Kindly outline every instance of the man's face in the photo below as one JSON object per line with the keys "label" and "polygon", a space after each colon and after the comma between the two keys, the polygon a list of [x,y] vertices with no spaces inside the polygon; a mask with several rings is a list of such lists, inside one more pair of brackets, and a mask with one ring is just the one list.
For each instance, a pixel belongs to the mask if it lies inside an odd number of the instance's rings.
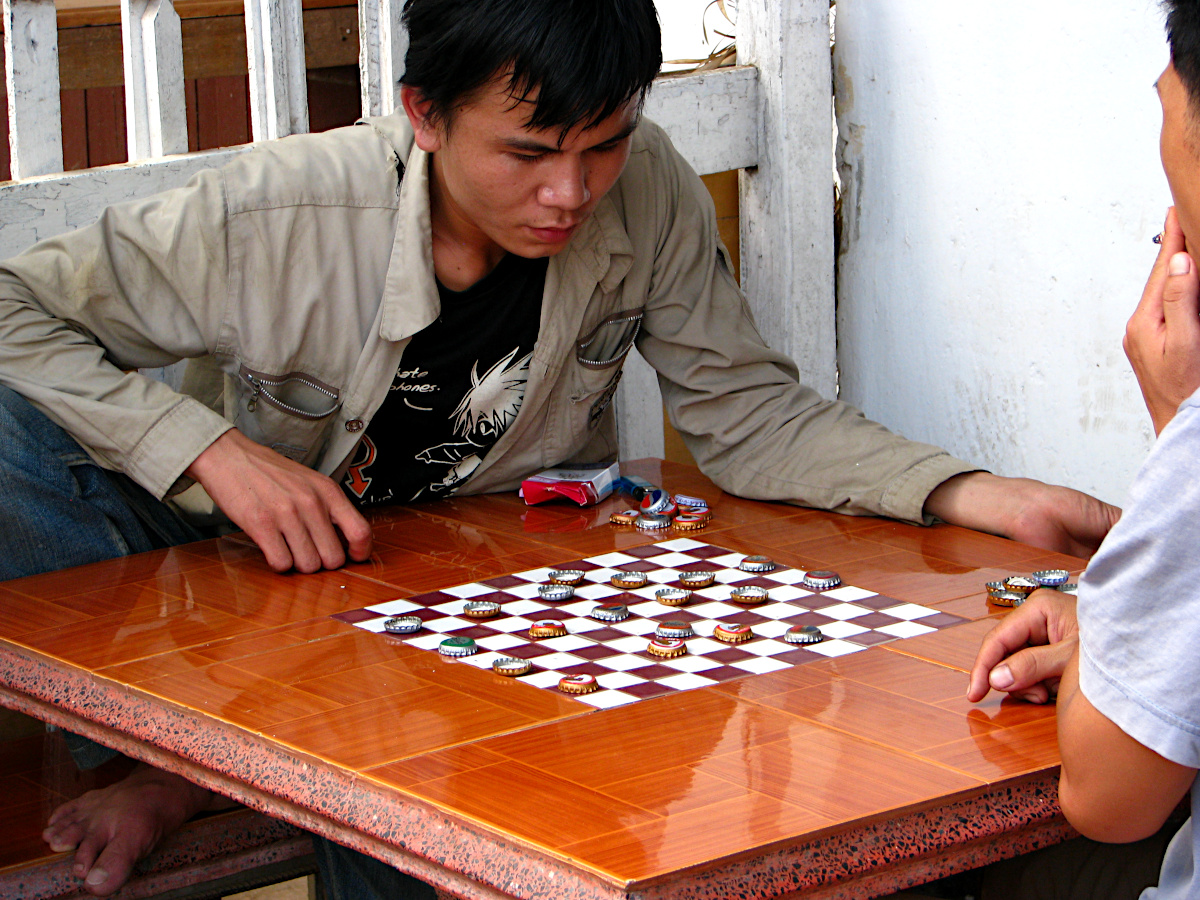
{"label": "man's face", "polygon": [[1163,121],[1160,142],[1160,153],[1179,221],[1191,252],[1200,251],[1200,157],[1197,152],[1200,147],[1200,125],[1190,107],[1188,94],[1173,65],[1169,64],[1157,81],[1157,87],[1163,111]]}
{"label": "man's face", "polygon": [[561,129],[534,130],[525,126],[532,107],[528,102],[514,103],[502,79],[489,84],[468,104],[455,110],[452,126],[431,125],[420,114],[420,103],[410,90],[405,104],[415,128],[418,146],[431,153],[431,196],[435,229],[448,227],[455,238],[486,250],[493,246],[529,259],[557,255],[619,177],[628,158],[632,134],[641,108],[635,99],[591,129],[573,128],[560,143]]}

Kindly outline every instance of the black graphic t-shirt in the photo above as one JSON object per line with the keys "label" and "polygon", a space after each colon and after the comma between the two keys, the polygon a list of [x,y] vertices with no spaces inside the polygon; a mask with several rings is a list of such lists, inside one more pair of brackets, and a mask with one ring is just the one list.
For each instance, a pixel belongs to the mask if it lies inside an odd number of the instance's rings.
{"label": "black graphic t-shirt", "polygon": [[463,292],[454,292],[438,284],[442,312],[438,320],[413,337],[406,349],[387,398],[373,418],[343,481],[344,489],[361,507],[448,497],[479,466],[487,452],[513,422],[523,402],[530,361],[539,328],[541,301],[548,259],[531,260],[508,254],[488,275]]}

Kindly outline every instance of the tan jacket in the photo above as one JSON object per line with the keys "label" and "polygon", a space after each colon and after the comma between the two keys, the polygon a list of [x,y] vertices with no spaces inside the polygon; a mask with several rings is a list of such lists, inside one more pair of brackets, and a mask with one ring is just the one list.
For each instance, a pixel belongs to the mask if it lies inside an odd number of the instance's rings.
{"label": "tan jacket", "polygon": [[[0,382],[16,389],[76,437],[99,463],[125,472],[159,498],[185,487],[181,474],[197,455],[229,427],[327,474],[338,476],[387,393],[409,338],[436,319],[439,306],[431,253],[427,155],[415,147],[402,114],[325,133],[270,142],[194,179],[182,189],[112,207],[92,226],[46,241],[0,266]],[[845,404],[826,401],[799,383],[793,363],[764,346],[729,268],[706,190],[657,126],[645,121],[635,134],[630,161],[616,185],[547,271],[540,329],[521,413],[468,481],[462,494],[513,489],[524,476],[563,461],[615,457],[615,429],[609,404],[631,342],[657,370],[672,421],[707,475],[736,495],[919,521],[927,493],[948,477],[973,468],[932,447],[898,438]],[[173,363],[193,358],[181,394],[130,370]]]}

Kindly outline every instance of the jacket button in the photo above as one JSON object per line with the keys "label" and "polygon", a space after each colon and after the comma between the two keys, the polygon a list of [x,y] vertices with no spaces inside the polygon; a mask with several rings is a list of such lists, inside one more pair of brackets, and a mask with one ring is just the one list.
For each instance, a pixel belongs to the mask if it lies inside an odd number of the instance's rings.
{"label": "jacket button", "polygon": [[357,418],[349,420],[345,423],[345,427],[348,432],[356,433],[362,430],[364,426],[363,420]]}

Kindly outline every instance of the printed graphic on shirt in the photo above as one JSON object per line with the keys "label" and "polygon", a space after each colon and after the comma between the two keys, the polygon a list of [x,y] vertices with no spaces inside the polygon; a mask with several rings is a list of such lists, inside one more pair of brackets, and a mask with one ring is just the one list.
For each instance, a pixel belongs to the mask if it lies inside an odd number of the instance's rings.
{"label": "printed graphic on shirt", "polygon": [[440,499],[451,495],[478,469],[490,449],[516,420],[524,399],[538,329],[546,260],[526,260],[509,256],[481,282],[464,292],[452,292],[439,285],[443,313],[436,322],[412,338],[384,402],[373,418],[342,482],[348,495],[361,506]]}

